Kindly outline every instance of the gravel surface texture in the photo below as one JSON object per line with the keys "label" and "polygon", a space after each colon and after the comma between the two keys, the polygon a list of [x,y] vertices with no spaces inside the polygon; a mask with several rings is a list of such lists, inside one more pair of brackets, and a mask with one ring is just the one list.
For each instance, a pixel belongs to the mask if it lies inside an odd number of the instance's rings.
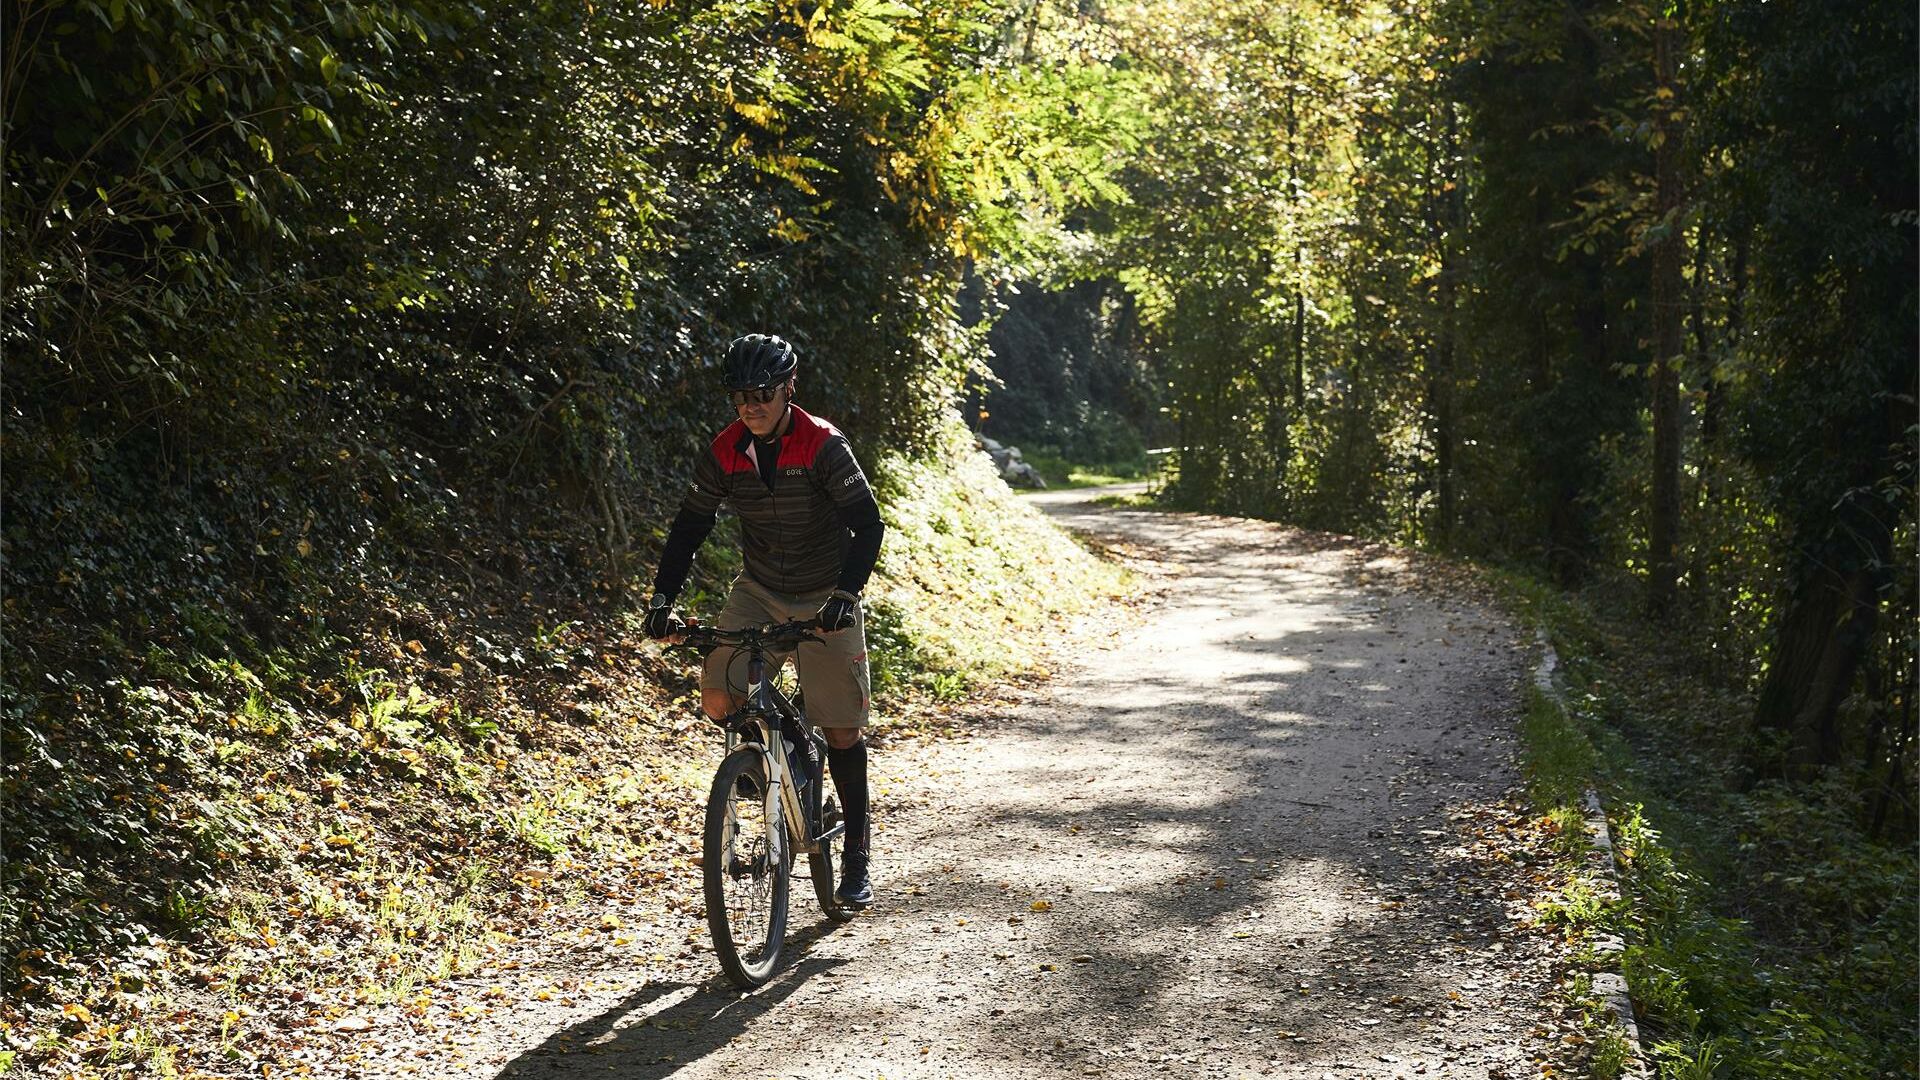
{"label": "gravel surface texture", "polygon": [[480,1023],[414,1054],[391,1042],[352,1075],[883,1078],[1226,1077],[1535,1077],[1580,1071],[1554,991],[1564,961],[1556,938],[1533,924],[1541,850],[1517,792],[1515,719],[1530,646],[1466,579],[1387,548],[1257,522],[1103,507],[1082,491],[1035,497],[1058,520],[1127,556],[1146,578],[1147,602],[1087,632],[1043,685],[1003,696],[968,736],[877,752],[876,908],[843,927],[823,922],[802,877],[795,878],[788,964],[765,989],[742,997],[719,979],[696,911],[667,918],[627,956],[534,947]]}

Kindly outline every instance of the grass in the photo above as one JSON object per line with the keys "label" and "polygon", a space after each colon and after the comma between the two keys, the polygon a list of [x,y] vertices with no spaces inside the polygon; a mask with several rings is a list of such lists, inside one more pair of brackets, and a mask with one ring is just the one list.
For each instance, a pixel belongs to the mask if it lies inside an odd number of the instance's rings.
{"label": "grass", "polygon": [[1522,720],[1522,736],[1528,748],[1527,767],[1529,795],[1537,808],[1564,825],[1580,821],[1583,797],[1594,773],[1597,755],[1585,733],[1555,700],[1536,686],[1528,686]]}
{"label": "grass", "polygon": [[1023,459],[1037,470],[1051,489],[1103,486],[1145,479],[1152,474],[1152,466],[1145,458],[1126,461],[1087,463],[1071,461],[1060,456],[1043,452],[1023,454]]}
{"label": "grass", "polygon": [[[1764,784],[1744,789],[1735,771],[1750,704],[1741,690],[1715,681],[1678,631],[1662,631],[1599,595],[1571,597],[1525,579],[1503,581],[1510,603],[1551,636],[1566,668],[1566,708],[1532,692],[1522,722],[1530,793],[1540,811],[1570,829],[1578,819],[1577,792],[1590,776],[1607,796],[1623,895],[1618,904],[1596,903],[1582,892],[1569,859],[1569,884],[1542,915],[1564,923],[1575,938],[1610,934],[1628,941],[1620,961],[1662,1079],[1911,1076],[1915,1057],[1915,869],[1913,840],[1878,841],[1863,835],[1847,777],[1795,788]],[[1595,1075],[1618,1074],[1619,1054],[1602,1046],[1593,1058]]]}
{"label": "grass", "polygon": [[[1530,684],[1526,689],[1520,723],[1528,798],[1554,838],[1556,888],[1535,904],[1541,922],[1560,928],[1577,959],[1592,970],[1608,969],[1613,956],[1594,948],[1600,937],[1616,933],[1622,906],[1599,887],[1594,866],[1585,858],[1592,847],[1586,828],[1585,792],[1593,782],[1599,756],[1584,724],[1564,707],[1558,697]],[[1605,1000],[1594,991],[1590,971],[1576,974],[1561,990],[1569,1005],[1583,1016],[1591,1054],[1587,1067],[1595,1080],[1613,1080],[1624,1073],[1634,1057]],[[1509,604],[1537,621],[1557,598],[1525,578],[1494,576]]]}

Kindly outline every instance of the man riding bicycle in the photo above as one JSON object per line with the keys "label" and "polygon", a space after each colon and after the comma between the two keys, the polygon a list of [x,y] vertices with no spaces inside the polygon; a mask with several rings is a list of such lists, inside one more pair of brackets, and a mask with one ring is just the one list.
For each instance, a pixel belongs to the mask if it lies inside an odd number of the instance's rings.
{"label": "man riding bicycle", "polygon": [[[745,570],[734,582],[717,624],[723,630],[817,617],[824,640],[797,646],[796,664],[807,713],[828,741],[827,760],[844,815],[845,837],[838,901],[852,908],[872,905],[867,747],[862,736],[870,710],[870,685],[861,596],[878,556],[884,529],[873,494],[845,438],[834,426],[793,405],[798,360],[792,345],[778,336],[749,334],[731,342],[725,364],[725,385],[738,416],[695,461],[693,482],[670,528],[648,605],[645,631],[657,640],[674,634],[673,604],[686,581],[695,553],[712,530],[720,504],[728,504],[740,521]],[[702,710],[720,721],[744,703],[745,657],[719,648],[706,657],[701,678]],[[810,740],[799,740],[811,781],[818,782],[821,770]],[[775,671],[787,655],[776,654]]]}

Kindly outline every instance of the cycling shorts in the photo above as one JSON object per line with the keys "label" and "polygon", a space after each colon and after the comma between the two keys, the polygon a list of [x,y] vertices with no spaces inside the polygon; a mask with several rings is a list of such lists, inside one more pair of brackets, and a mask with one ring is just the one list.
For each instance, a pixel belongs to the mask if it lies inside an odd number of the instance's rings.
{"label": "cycling shorts", "polygon": [[[790,657],[794,657],[808,721],[822,728],[864,728],[868,723],[870,708],[870,671],[864,632],[864,606],[857,606],[854,627],[822,636],[822,643],[802,642],[794,650],[767,653],[771,679]],[[743,573],[735,581],[717,623],[719,629],[731,630],[797,619],[812,619],[834,591],[830,588],[809,594],[776,593]],[[726,689],[736,696],[744,696],[747,682],[747,653],[723,645],[706,656],[701,679],[701,689]]]}

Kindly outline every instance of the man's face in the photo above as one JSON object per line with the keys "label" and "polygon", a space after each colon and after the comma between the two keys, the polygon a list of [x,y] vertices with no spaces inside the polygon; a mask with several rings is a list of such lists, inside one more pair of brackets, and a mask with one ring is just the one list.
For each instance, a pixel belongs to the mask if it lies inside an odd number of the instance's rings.
{"label": "man's face", "polygon": [[791,396],[792,386],[790,382],[774,389],[769,400],[761,401],[762,394],[751,391],[736,395],[736,408],[741,419],[755,436],[764,438],[773,434],[783,415]]}

